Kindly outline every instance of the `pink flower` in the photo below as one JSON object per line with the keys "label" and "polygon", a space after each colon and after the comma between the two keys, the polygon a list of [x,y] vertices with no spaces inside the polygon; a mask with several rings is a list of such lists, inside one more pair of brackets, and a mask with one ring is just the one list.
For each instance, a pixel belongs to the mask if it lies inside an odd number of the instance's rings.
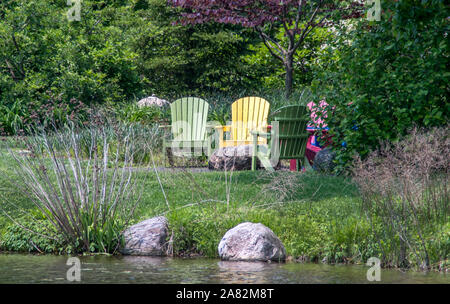
{"label": "pink flower", "polygon": [[[325,110],[328,105],[325,101],[326,100],[321,100],[317,106],[316,103],[312,102],[308,103],[307,106],[311,112],[310,118],[313,123],[313,125],[308,125],[308,127],[317,128],[323,128],[327,127],[323,118],[327,118],[327,111]],[[322,113],[322,115],[319,114]]]}

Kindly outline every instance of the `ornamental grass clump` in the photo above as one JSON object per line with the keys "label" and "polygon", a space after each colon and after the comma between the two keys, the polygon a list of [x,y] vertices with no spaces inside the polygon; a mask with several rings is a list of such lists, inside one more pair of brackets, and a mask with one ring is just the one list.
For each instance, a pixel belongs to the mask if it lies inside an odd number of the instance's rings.
{"label": "ornamental grass clump", "polygon": [[[115,253],[121,245],[123,228],[127,227],[140,200],[144,181],[149,170],[138,170],[138,166],[145,169],[145,160],[152,147],[152,128],[142,131],[145,126],[110,124],[100,121],[94,121],[83,125],[70,122],[61,128],[50,132],[43,129],[36,130],[35,135],[24,138],[28,153],[18,152],[12,148],[7,150],[14,160],[14,170],[17,175],[16,185],[29,199],[51,225],[55,228],[56,233],[46,235],[57,240],[75,252],[94,252]],[[8,216],[25,230],[32,231],[31,225],[16,222],[13,216]],[[147,136],[143,137],[144,132]]]}
{"label": "ornamental grass clump", "polygon": [[419,266],[423,269],[446,267],[450,253],[450,228],[449,191],[449,171],[450,139],[449,128],[447,126],[426,131],[415,128],[401,141],[394,143],[384,142],[379,149],[373,152],[364,160],[357,158],[354,164],[354,176],[362,195],[363,206],[380,246],[385,264],[392,260],[391,266],[407,267],[413,265]]}

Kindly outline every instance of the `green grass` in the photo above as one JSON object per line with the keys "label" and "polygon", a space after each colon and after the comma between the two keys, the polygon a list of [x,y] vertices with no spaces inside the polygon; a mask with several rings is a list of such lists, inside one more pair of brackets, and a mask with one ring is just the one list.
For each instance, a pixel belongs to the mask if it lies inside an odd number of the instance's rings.
{"label": "green grass", "polygon": [[[185,172],[158,172],[167,198],[168,206],[154,172],[149,174],[144,186],[144,191],[133,222],[137,222],[153,216],[164,214],[169,218],[170,228],[174,235],[174,252],[179,255],[192,253],[210,256],[217,256],[217,245],[223,235],[227,230],[244,221],[260,222],[273,229],[286,246],[288,254],[297,257],[307,257],[314,260],[325,257],[322,240],[329,239],[329,231],[338,231],[340,225],[346,225],[346,219],[353,219],[350,224],[355,226],[355,218],[359,218],[359,198],[355,186],[346,178],[321,175],[311,172],[304,173],[288,172],[280,172],[273,175],[262,171],[255,172],[247,171],[230,173],[218,172],[209,172],[189,173],[189,169]],[[0,159],[0,192],[2,196],[2,208],[7,210],[12,217],[19,217],[20,213],[13,205],[19,206],[27,210],[35,210],[30,200],[16,189],[14,176],[11,166],[12,160],[6,153]],[[0,215],[0,231],[4,237],[12,223],[5,215]],[[277,185],[278,189],[272,185],[274,180],[281,181],[290,181],[285,184]],[[280,201],[287,190],[289,194]]]}
{"label": "green grass", "polygon": [[[356,188],[349,180],[339,177],[320,175],[313,172],[304,173],[282,172],[269,176],[263,171],[258,172],[235,172],[232,179],[229,203],[227,201],[224,173],[197,173],[192,175],[198,188],[193,188],[191,180],[180,174],[162,174],[163,184],[173,183],[166,188],[171,209],[167,214],[174,239],[174,252],[179,255],[199,253],[211,257],[217,256],[217,247],[220,240],[227,230],[245,221],[260,222],[272,229],[280,238],[290,256],[314,261],[325,258],[331,261],[343,262],[345,257],[354,257],[358,254],[353,245],[368,238],[369,227],[360,217],[360,203]],[[156,215],[167,209],[164,205],[162,195],[157,192],[149,191],[140,208],[141,219]],[[292,187],[290,195],[282,201],[278,201],[285,189],[273,190],[270,182],[275,179],[294,179],[295,183],[286,187]],[[223,202],[208,202],[209,198]],[[205,189],[206,195],[201,193],[198,189]],[[187,207],[182,206],[192,203],[196,205]],[[155,183],[152,188],[156,188]]]}
{"label": "green grass", "polygon": [[[189,169],[185,172],[158,172],[167,198],[166,202],[155,172],[148,174],[140,203],[135,213],[132,224],[157,215],[164,215],[168,217],[170,230],[173,240],[174,254],[179,256],[200,255],[217,258],[217,247],[220,240],[227,230],[245,221],[262,223],[272,229],[285,245],[288,255],[297,260],[362,263],[372,256],[381,257],[382,252],[370,226],[361,209],[361,199],[355,184],[345,177],[324,175],[309,171],[305,173],[289,172],[278,172],[270,174],[263,170],[255,172],[248,171],[234,172],[231,177],[223,172],[203,172],[191,173]],[[6,153],[0,156],[0,204],[14,217],[22,216],[11,206],[14,204],[28,210],[35,210],[28,199],[14,187],[15,180],[11,165],[12,160]],[[18,231],[7,217],[2,214],[0,218],[0,241],[4,249],[34,251],[34,247],[27,243],[29,238],[39,246],[39,241],[49,252],[62,251],[46,241]],[[442,240],[450,234],[448,224],[439,234]],[[437,251],[444,242],[433,237],[431,241],[438,242]]]}
{"label": "green grass", "polygon": [[7,153],[5,150],[0,150],[0,203],[2,208],[0,210],[0,231],[4,231],[4,229],[10,222],[10,221],[1,210],[8,212],[12,217],[16,217],[20,216],[22,212],[13,206],[19,206],[26,210],[33,210],[34,206],[30,200],[20,192],[16,185],[20,182],[15,173],[12,165],[14,161]]}

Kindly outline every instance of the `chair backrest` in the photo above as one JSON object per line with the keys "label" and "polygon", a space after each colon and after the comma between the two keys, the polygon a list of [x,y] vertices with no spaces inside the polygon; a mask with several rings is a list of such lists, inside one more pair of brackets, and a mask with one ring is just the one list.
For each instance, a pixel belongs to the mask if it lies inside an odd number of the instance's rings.
{"label": "chair backrest", "polygon": [[206,125],[209,105],[205,100],[194,97],[183,97],[170,104],[172,123],[172,131],[175,140],[191,141],[198,140],[206,140]]}
{"label": "chair backrest", "polygon": [[270,105],[268,101],[259,97],[246,97],[236,100],[232,105],[232,140],[243,141],[241,140],[249,141],[253,138],[250,132],[256,130],[261,131],[265,131],[265,127],[267,127],[267,121]]}
{"label": "chair backrest", "polygon": [[278,123],[279,156],[279,159],[303,159],[309,134],[307,131],[307,124],[310,118],[306,106],[296,105],[282,107],[271,114],[272,120],[272,124],[275,125],[274,121]]}

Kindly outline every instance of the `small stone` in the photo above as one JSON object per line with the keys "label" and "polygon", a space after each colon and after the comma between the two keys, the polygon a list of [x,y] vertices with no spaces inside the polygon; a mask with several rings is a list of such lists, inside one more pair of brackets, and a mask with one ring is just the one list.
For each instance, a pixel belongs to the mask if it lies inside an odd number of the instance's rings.
{"label": "small stone", "polygon": [[313,169],[319,171],[319,172],[330,173],[333,169],[335,165],[333,161],[336,155],[336,153],[329,148],[325,148],[317,153],[314,159],[313,164]]}
{"label": "small stone", "polygon": [[[230,171],[251,170],[253,145],[240,145],[238,146],[233,146],[220,148],[213,152],[209,158],[208,165],[210,170],[225,170]],[[257,168],[261,168],[260,162],[257,158]]]}
{"label": "small stone", "polygon": [[153,217],[130,227],[124,231],[125,246],[119,250],[123,255],[162,256],[166,255],[167,244],[166,240],[168,235],[168,220],[164,217]]}
{"label": "small stone", "polygon": [[148,106],[152,106],[163,107],[169,105],[169,103],[168,101],[157,97],[153,95],[142,99],[138,101],[137,105],[140,107]]}
{"label": "small stone", "polygon": [[227,232],[219,243],[218,249],[219,255],[222,260],[239,261],[284,261],[286,258],[286,250],[282,243],[272,230],[260,223],[254,223],[246,222],[238,225]]}

